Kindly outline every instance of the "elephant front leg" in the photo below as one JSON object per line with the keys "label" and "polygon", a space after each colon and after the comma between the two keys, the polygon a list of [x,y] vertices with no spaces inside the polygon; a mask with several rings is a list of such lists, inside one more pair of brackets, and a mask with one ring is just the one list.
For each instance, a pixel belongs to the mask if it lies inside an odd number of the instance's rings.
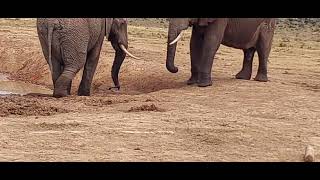
{"label": "elephant front leg", "polygon": [[212,86],[212,81],[211,74],[214,58],[216,53],[220,46],[222,40],[224,27],[213,26],[209,26],[205,36],[202,51],[202,55],[200,63],[200,67],[198,75],[198,85],[199,87],[203,87]]}
{"label": "elephant front leg", "polygon": [[219,43],[220,44],[216,38],[213,39],[216,39],[211,41],[215,42],[211,44],[207,42],[209,40],[205,40],[205,44],[202,53],[202,58],[200,64],[200,69],[198,75],[198,85],[199,87],[203,87],[212,86],[212,79],[211,75],[213,63],[216,52],[219,47]]}
{"label": "elephant front leg", "polygon": [[261,50],[259,51],[258,49],[259,59],[259,65],[257,74],[255,78],[254,79],[255,81],[266,82],[268,81],[267,70],[267,66],[268,56],[265,50]]}
{"label": "elephant front leg", "polygon": [[267,70],[267,66],[269,55],[271,51],[272,42],[274,34],[274,26],[273,28],[268,26],[261,29],[259,40],[257,44],[257,51],[259,58],[259,65],[257,74],[254,80],[262,82],[266,82],[268,81]]}
{"label": "elephant front leg", "polygon": [[259,65],[257,74],[255,78],[254,79],[255,81],[266,82],[268,81],[267,70],[267,64],[270,51],[271,47],[266,45],[265,43],[260,43],[257,47],[257,51],[259,58]]}
{"label": "elephant front leg", "polygon": [[199,64],[201,57],[201,53],[203,42],[203,38],[197,29],[197,27],[194,27],[192,31],[192,33],[190,43],[190,49],[191,67],[191,76],[189,80],[187,82],[188,85],[196,84],[198,82]]}
{"label": "elephant front leg", "polygon": [[244,54],[243,66],[241,70],[236,76],[237,79],[242,79],[249,80],[251,79],[252,71],[252,66],[254,55],[254,54],[256,50],[255,48],[251,48],[243,50]]}

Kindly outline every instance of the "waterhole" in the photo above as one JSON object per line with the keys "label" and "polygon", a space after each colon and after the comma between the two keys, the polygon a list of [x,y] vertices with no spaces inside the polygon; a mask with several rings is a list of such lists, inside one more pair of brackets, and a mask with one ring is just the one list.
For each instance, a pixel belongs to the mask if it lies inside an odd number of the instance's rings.
{"label": "waterhole", "polygon": [[19,81],[9,80],[7,75],[3,74],[0,73],[0,95],[4,95],[17,94],[23,95],[31,93],[50,94],[52,94],[52,90],[49,89],[42,86],[32,84]]}

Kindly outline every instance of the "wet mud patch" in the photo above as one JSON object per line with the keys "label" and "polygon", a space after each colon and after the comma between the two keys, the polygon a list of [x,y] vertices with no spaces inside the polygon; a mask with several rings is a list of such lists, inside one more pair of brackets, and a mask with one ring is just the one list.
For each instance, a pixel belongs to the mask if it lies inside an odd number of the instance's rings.
{"label": "wet mud patch", "polygon": [[164,112],[166,111],[162,108],[157,107],[155,104],[143,104],[145,105],[131,107],[127,112],[141,112],[145,111],[156,112]]}
{"label": "wet mud patch", "polygon": [[87,106],[100,107],[104,107],[116,104],[123,103],[128,103],[136,100],[131,98],[127,99],[124,97],[106,97],[88,96],[74,96],[70,97],[67,97],[62,100],[66,103],[74,102],[75,103],[81,103]]}
{"label": "wet mud patch", "polygon": [[62,108],[54,106],[43,104],[39,102],[35,99],[29,99],[17,96],[13,97],[14,96],[8,96],[4,97],[0,97],[0,117],[4,117],[12,115],[27,116],[49,116],[62,113],[66,113],[70,112],[69,110]]}

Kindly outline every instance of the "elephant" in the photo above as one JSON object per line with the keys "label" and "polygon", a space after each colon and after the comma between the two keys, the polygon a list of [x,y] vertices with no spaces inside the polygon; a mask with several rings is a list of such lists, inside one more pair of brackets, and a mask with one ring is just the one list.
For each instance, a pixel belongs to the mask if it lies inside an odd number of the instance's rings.
{"label": "elephant", "polygon": [[240,72],[236,74],[236,78],[239,79],[250,80],[252,72],[252,64],[255,52],[257,52],[259,59],[259,65],[257,74],[254,80],[264,82],[268,81],[267,70],[267,64],[272,45],[275,27],[276,18],[171,18],[169,22],[167,49],[166,66],[167,70],[173,73],[177,73],[178,69],[174,64],[174,60],[176,51],[177,43],[182,37],[182,31],[187,29],[188,27],[192,27],[192,31],[190,43],[191,72],[191,76],[187,83],[189,85],[196,84],[200,87],[212,86],[211,72],[215,55],[221,44],[230,47],[243,50],[244,55],[243,66]]}
{"label": "elephant", "polygon": [[111,73],[112,79],[116,88],[120,89],[120,86],[118,78],[119,71],[123,62],[127,55],[136,58],[128,51],[127,22],[126,18],[37,18],[37,31],[44,56],[49,66],[51,73],[54,88],[53,92],[53,96],[57,98],[64,97],[70,95],[72,81],[81,68],[84,68],[81,82],[79,86],[78,93],[79,96],[90,96],[90,91],[93,78],[98,62],[103,43],[105,36],[110,41],[115,52],[115,56]]}

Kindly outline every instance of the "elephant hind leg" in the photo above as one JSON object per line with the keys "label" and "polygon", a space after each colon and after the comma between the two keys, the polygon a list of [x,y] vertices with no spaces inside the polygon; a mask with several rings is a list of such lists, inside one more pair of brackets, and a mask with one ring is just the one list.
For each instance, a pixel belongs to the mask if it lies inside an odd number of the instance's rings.
{"label": "elephant hind leg", "polygon": [[[55,87],[54,89],[53,96],[57,98],[64,97],[70,95],[72,81],[76,75],[84,65],[86,61],[86,59],[87,53],[78,52],[76,53],[72,53],[72,55],[64,56],[64,62],[69,62],[64,64],[64,68],[61,74],[58,78],[55,83]],[[72,50],[76,52],[76,49]]]}
{"label": "elephant hind leg", "polygon": [[[56,50],[57,49],[53,49],[51,50],[55,53],[52,53],[52,60],[51,58],[52,64],[52,69],[51,76],[53,84],[54,87],[58,78],[61,74],[63,70],[62,58],[61,57],[60,51]],[[48,64],[49,62],[49,52],[47,38],[46,34],[41,33],[39,34],[40,46],[41,44],[43,54]]]}
{"label": "elephant hind leg", "polygon": [[259,65],[257,74],[254,80],[262,82],[266,82],[268,81],[267,70],[267,64],[269,56],[271,49],[272,42],[273,32],[266,32],[261,34],[259,41],[257,45],[257,51],[259,58]]}
{"label": "elephant hind leg", "polygon": [[240,72],[238,74],[237,72],[236,78],[239,79],[249,80],[251,79],[252,71],[252,66],[254,55],[256,51],[257,50],[253,47],[248,49],[243,50],[244,53],[243,66]]}
{"label": "elephant hind leg", "polygon": [[[72,83],[72,79],[67,86],[67,95],[71,95]],[[62,66],[61,72],[59,76],[60,76],[64,69],[64,66]]]}
{"label": "elephant hind leg", "polygon": [[68,85],[67,92],[68,95],[71,95],[72,81],[73,80],[71,80]]}
{"label": "elephant hind leg", "polygon": [[82,78],[81,82],[79,86],[78,93],[79,96],[90,96],[91,85],[93,80],[94,74],[96,70],[97,65],[99,60],[101,50],[103,41],[103,37],[96,45],[88,54],[88,59],[87,57],[86,63],[84,67]]}
{"label": "elephant hind leg", "polygon": [[63,60],[63,67],[64,65],[63,71],[57,80],[55,84],[55,88],[53,94],[55,98],[64,97],[70,95],[72,81],[76,75],[80,70],[80,69],[84,67],[87,57],[87,53],[89,38],[88,33],[85,31],[73,32],[73,30],[68,31],[63,31],[59,32],[59,40],[61,56]]}
{"label": "elephant hind leg", "polygon": [[61,59],[59,59],[55,57],[53,57],[52,60],[52,64],[53,68],[52,77],[54,88],[56,84],[56,82],[61,75],[63,71],[63,65],[61,63]]}
{"label": "elephant hind leg", "polygon": [[71,86],[72,82],[73,79],[80,70],[81,68],[74,69],[67,66],[63,71],[62,73],[57,80],[55,84],[54,93],[53,91],[53,96],[57,98],[64,97],[70,95]]}

